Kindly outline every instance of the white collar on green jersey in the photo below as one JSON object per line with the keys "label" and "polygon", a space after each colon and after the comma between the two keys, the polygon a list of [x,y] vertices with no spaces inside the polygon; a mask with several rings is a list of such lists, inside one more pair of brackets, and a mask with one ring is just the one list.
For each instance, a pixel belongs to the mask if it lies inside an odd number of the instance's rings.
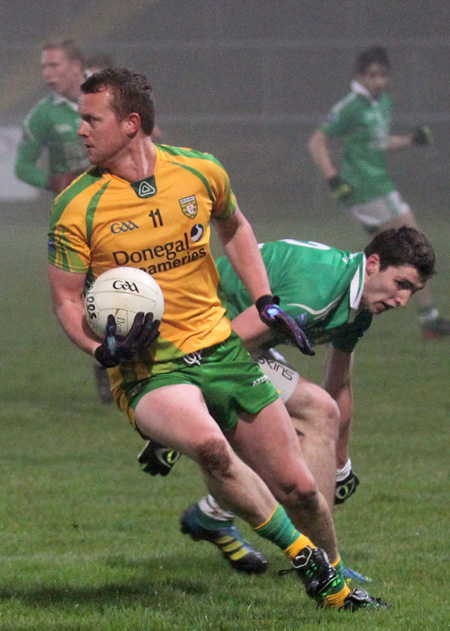
{"label": "white collar on green jersey", "polygon": [[[57,104],[66,103],[75,110],[78,111],[78,101],[73,101],[57,93],[53,92],[51,96],[53,103]],[[85,79],[89,78],[93,73],[86,69],[83,73],[83,78]]]}
{"label": "white collar on green jersey", "polygon": [[68,105],[73,109],[78,112],[78,104],[76,101],[72,101],[65,97],[61,95],[54,93],[52,95],[52,100],[54,104],[60,104],[64,103]]}
{"label": "white collar on green jersey", "polygon": [[379,102],[375,99],[373,97],[367,89],[363,86],[356,80],[351,81],[351,90],[356,94],[364,96],[374,104],[378,103]]}
{"label": "white collar on green jersey", "polygon": [[366,264],[366,257],[367,256],[363,255],[363,259],[361,263],[358,267],[352,280],[350,284],[350,290],[349,301],[350,311],[349,322],[353,321],[359,309],[364,285],[365,270]]}

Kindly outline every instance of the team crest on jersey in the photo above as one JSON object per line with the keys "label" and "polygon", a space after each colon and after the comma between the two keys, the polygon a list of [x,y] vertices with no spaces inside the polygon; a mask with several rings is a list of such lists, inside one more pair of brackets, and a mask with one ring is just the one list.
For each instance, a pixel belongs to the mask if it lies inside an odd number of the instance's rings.
{"label": "team crest on jersey", "polygon": [[198,208],[197,201],[195,195],[194,195],[179,199],[179,201],[183,214],[187,217],[192,219],[196,217],[198,212]]}

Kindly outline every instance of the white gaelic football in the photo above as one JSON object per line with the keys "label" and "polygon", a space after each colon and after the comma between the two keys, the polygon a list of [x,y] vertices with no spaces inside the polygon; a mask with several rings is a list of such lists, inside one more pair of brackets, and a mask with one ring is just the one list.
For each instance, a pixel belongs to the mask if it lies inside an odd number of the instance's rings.
{"label": "white gaelic football", "polygon": [[154,319],[161,320],[164,310],[164,300],[162,292],[158,284],[151,275],[140,269],[129,267],[116,267],[103,273],[96,279],[87,292],[85,305],[87,320],[92,330],[101,340],[104,336],[108,315],[112,314],[115,318],[117,327],[116,334],[124,337],[129,331],[138,312],[153,313]]}

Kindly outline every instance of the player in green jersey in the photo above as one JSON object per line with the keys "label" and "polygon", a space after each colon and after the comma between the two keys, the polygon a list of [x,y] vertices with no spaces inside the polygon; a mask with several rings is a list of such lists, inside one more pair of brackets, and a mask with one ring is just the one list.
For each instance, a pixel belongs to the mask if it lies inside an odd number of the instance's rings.
{"label": "player in green jersey", "polygon": [[[313,134],[309,140],[308,147],[314,161],[329,184],[333,198],[372,235],[388,228],[404,225],[418,227],[416,219],[411,209],[398,192],[386,166],[387,152],[404,149],[415,146],[428,146],[432,141],[431,131],[425,126],[418,127],[408,134],[398,135],[391,134],[390,127],[392,112],[392,102],[385,90],[389,79],[390,62],[386,49],[379,47],[372,47],[358,55],[355,66],[355,77],[351,84],[351,92],[334,105],[325,121]],[[419,322],[423,339],[436,339],[450,335],[450,321],[440,318],[429,287],[417,296]],[[331,157],[329,142],[333,139],[338,140],[343,150],[342,167],[337,167]]]}
{"label": "player in green jersey", "polygon": [[[51,217],[48,272],[54,308],[59,322],[73,343],[105,366],[114,380],[115,399],[141,434],[170,445],[196,462],[211,494],[250,524],[257,533],[282,549],[309,595],[323,606],[338,609],[380,608],[385,605],[365,592],[350,590],[344,581],[331,512],[306,465],[289,416],[276,391],[232,331],[217,292],[219,278],[209,247],[211,225],[215,228],[225,252],[248,291],[260,317],[269,327],[281,332],[303,352],[311,354],[309,342],[297,323],[280,308],[271,292],[267,272],[250,225],[238,207],[225,170],[212,156],[188,149],[153,145],[151,138],[155,119],[152,91],[144,75],[117,68],[96,73],[83,83],[78,107],[82,121],[79,129],[93,166],[57,198]],[[116,336],[115,318],[110,315],[103,340],[96,339],[86,322],[84,295],[87,285],[104,270],[119,267],[124,256],[152,271],[165,294],[165,311],[161,322],[152,322],[152,313],[137,315],[130,333],[123,339]],[[325,552],[297,529],[307,520],[309,530]],[[122,216],[125,223],[136,218],[132,231],[115,229]],[[228,378],[237,387],[227,388]],[[255,461],[255,450],[261,457]]]}
{"label": "player in green jersey", "polygon": [[[77,101],[80,94],[80,86],[85,78],[83,71],[84,59],[80,46],[71,38],[47,42],[42,48],[40,61],[43,80],[51,90],[51,94],[39,101],[28,114],[23,123],[23,135],[18,147],[15,168],[17,177],[27,183],[42,189],[48,189],[58,194],[78,175],[90,167],[85,148],[77,133],[80,120],[77,110]],[[40,163],[44,156],[48,165],[45,169]]]}
{"label": "player in green jersey", "polygon": [[[293,317],[299,319],[312,344],[328,344],[323,389],[300,376],[273,347],[284,342],[282,337],[259,325],[248,294],[225,258],[220,258],[217,263],[220,274],[222,294],[232,324],[265,373],[279,391],[293,422],[309,467],[330,507],[347,499],[354,492],[359,481],[353,471],[349,454],[349,439],[353,408],[352,381],[353,352],[357,343],[371,324],[373,316],[389,309],[405,306],[412,294],[421,289],[434,270],[434,254],[426,238],[415,229],[404,227],[385,231],[376,236],[363,252],[353,253],[336,249],[319,243],[287,240],[263,244],[261,250],[273,291],[280,297],[280,306]],[[185,512],[182,518],[182,530],[198,540],[206,540],[216,544],[235,568],[250,572],[261,571],[261,561],[250,548],[241,562],[242,568],[234,562],[231,542],[236,536],[232,513],[224,511],[210,494]],[[168,473],[177,459],[177,453],[150,441],[138,457],[145,470],[154,475]],[[224,548],[223,540],[230,548]]]}

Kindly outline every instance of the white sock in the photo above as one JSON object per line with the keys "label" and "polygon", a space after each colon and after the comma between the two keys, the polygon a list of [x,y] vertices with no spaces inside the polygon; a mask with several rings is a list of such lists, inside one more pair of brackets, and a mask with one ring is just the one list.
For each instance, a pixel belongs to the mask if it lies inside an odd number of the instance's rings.
{"label": "white sock", "polygon": [[350,473],[352,469],[352,463],[350,458],[349,457],[346,463],[343,468],[339,469],[336,470],[336,481],[339,482],[344,480]]}
{"label": "white sock", "polygon": [[419,311],[418,319],[421,324],[425,324],[429,322],[431,322],[437,319],[439,315],[439,311],[434,307],[429,307],[431,308]]}
{"label": "white sock", "polygon": [[235,514],[222,508],[214,498],[212,495],[208,494],[198,502],[198,506],[203,513],[209,517],[216,520],[221,521],[229,521],[235,519]]}

